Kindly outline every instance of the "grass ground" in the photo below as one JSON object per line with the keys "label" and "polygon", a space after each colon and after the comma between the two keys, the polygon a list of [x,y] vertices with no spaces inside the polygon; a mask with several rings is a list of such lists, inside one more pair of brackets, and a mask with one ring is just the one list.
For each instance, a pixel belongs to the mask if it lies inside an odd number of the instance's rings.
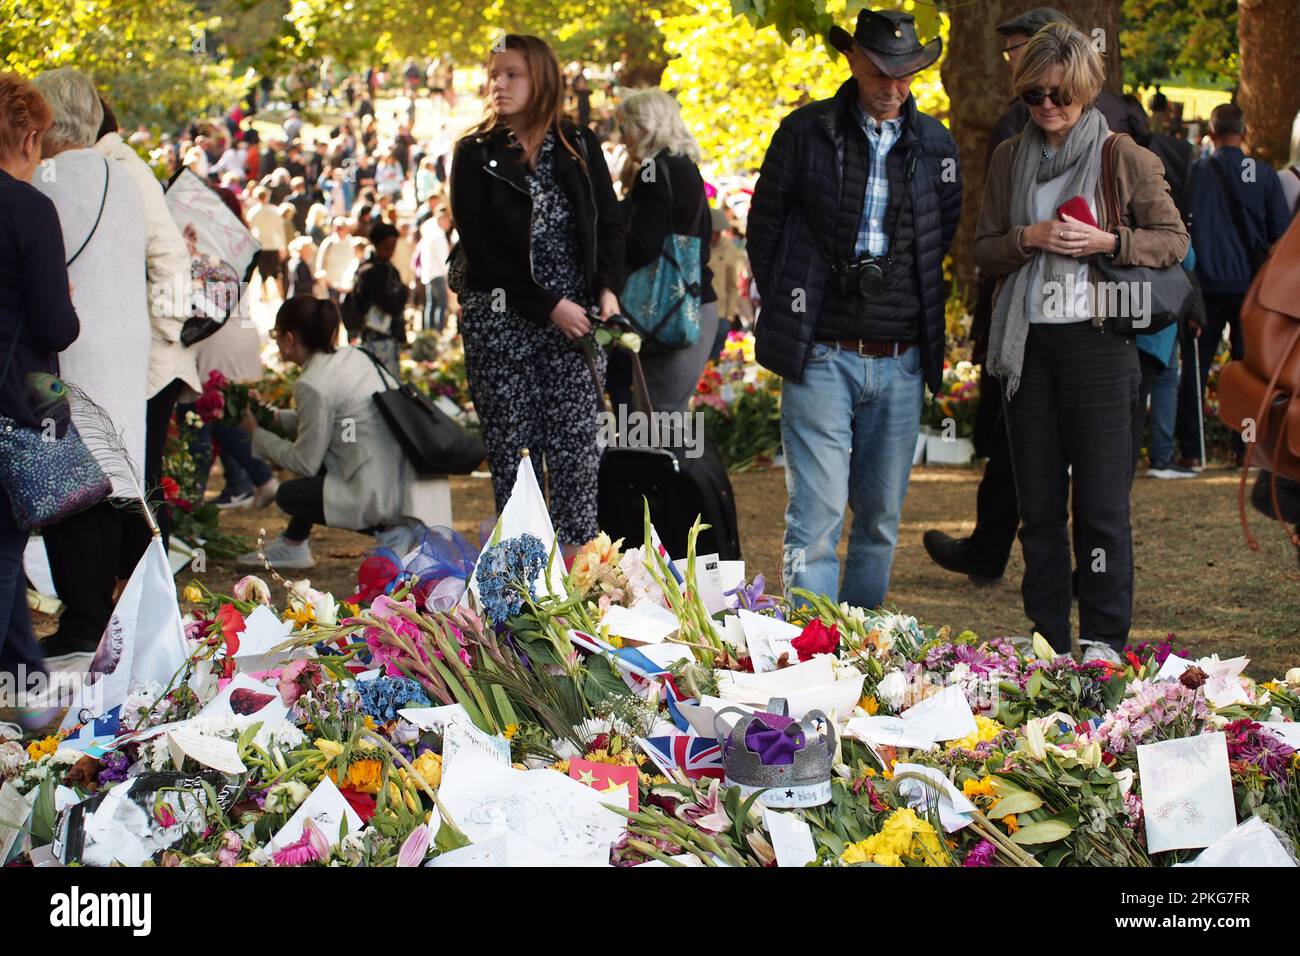
{"label": "grass ground", "polygon": [[[1237,471],[1213,468],[1195,479],[1172,482],[1139,477],[1133,498],[1136,586],[1133,640],[1160,639],[1171,633],[1192,651],[1251,657],[1251,673],[1263,679],[1300,664],[1300,575],[1294,551],[1277,526],[1251,514],[1262,549],[1252,553],[1244,543],[1237,512]],[[903,518],[888,603],[928,623],[952,625],[955,630],[969,629],[985,637],[1027,633],[1018,584],[1024,567],[1017,544],[1002,582],[981,588],[932,564],[921,544],[922,533],[933,526],[954,534],[966,534],[973,526],[978,468],[915,468]],[[785,500],[784,471],[770,470],[732,476],[747,574],[763,571],[774,590],[779,574]],[[355,589],[355,571],[373,539],[348,532],[319,528],[312,541],[318,567],[303,575],[342,598]],[[486,479],[459,478],[452,481],[456,530],[473,538],[482,520],[493,517],[490,484]],[[222,525],[253,538],[263,526],[273,535],[283,527],[283,518],[273,509],[227,513]],[[230,563],[211,563],[203,580],[212,590],[227,590],[244,572]]]}

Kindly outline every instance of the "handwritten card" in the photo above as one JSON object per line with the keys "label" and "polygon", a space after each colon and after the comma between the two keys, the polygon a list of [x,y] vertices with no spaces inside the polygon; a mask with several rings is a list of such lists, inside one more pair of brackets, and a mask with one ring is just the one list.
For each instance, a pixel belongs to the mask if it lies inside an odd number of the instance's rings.
{"label": "handwritten card", "polygon": [[444,725],[443,752],[444,767],[460,758],[466,751],[478,752],[502,766],[510,766],[510,742],[504,738],[487,734],[472,723],[468,716],[451,715]]}
{"label": "handwritten card", "polygon": [[423,865],[428,868],[455,867],[506,867],[510,865],[508,844],[505,836],[474,843],[469,846],[460,848],[443,853]]}
{"label": "handwritten card", "polygon": [[308,797],[298,808],[281,830],[273,836],[270,845],[273,852],[300,840],[308,818],[314,820],[332,845],[337,844],[341,825],[346,821],[346,832],[350,834],[362,828],[363,824],[359,816],[343,796],[329,777],[324,777]]}
{"label": "handwritten card", "polygon": [[1230,832],[1237,824],[1225,735],[1221,733],[1206,733],[1195,736],[1139,745],[1137,751],[1140,784],[1142,789],[1148,850],[1152,853],[1173,849],[1207,847]]}
{"label": "handwritten card", "polygon": [[402,708],[397,711],[399,715],[420,728],[426,730],[442,731],[449,720],[460,719],[470,723],[469,716],[462,705],[458,703],[444,706],[417,708]]}
{"label": "handwritten card", "polygon": [[[893,769],[898,791],[914,809],[928,808],[936,804],[941,823],[946,832],[953,832],[970,824],[978,808],[939,770],[921,765],[906,763],[896,763]],[[901,778],[904,774],[917,774],[925,780]]]}
{"label": "handwritten card", "polygon": [[550,769],[523,771],[501,766],[488,755],[475,750],[466,750],[458,760],[445,765],[439,796],[444,806],[462,832],[476,843],[504,836],[511,866],[607,866],[610,848],[625,832],[625,819],[604,806],[608,796]]}
{"label": "handwritten card", "polygon": [[763,813],[766,826],[771,837],[771,841],[779,867],[801,867],[816,861],[817,855],[810,827],[802,818],[793,814],[781,812],[765,807]]}
{"label": "handwritten card", "polygon": [[783,655],[789,663],[798,663],[798,656],[792,645],[793,640],[799,637],[802,631],[799,627],[777,619],[742,609],[736,613],[743,630],[755,673],[763,673],[777,670]]}

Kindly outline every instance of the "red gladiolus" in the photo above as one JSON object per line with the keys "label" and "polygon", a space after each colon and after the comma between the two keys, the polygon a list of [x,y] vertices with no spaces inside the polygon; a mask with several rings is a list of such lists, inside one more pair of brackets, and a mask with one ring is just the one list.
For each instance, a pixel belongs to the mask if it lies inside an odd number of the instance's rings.
{"label": "red gladiolus", "polygon": [[833,654],[838,650],[839,638],[837,625],[833,625],[828,629],[820,619],[814,618],[805,627],[802,633],[792,643],[801,661],[807,661],[817,654]]}
{"label": "red gladiolus", "polygon": [[227,657],[233,657],[237,652],[240,646],[239,635],[245,629],[245,620],[242,614],[229,604],[223,604],[215,616],[215,622],[219,627],[226,646]]}

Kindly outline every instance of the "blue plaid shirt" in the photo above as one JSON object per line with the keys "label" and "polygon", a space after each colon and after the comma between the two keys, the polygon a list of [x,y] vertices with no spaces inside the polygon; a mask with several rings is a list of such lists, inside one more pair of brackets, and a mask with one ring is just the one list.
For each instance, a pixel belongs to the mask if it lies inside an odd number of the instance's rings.
{"label": "blue plaid shirt", "polygon": [[886,162],[890,151],[899,138],[903,121],[902,117],[879,122],[869,116],[858,103],[856,107],[857,118],[870,144],[870,165],[865,198],[854,249],[855,256],[866,254],[881,256],[888,252],[889,238],[885,230],[889,198],[889,182]]}

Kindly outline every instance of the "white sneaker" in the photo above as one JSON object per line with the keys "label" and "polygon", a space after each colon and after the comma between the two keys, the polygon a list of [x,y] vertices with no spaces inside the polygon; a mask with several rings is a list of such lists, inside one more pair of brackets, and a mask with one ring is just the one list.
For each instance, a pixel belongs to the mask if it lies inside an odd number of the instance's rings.
{"label": "white sneaker", "polygon": [[262,485],[258,486],[252,499],[252,507],[257,508],[263,508],[275,502],[276,496],[279,486],[278,480],[273,477]]}
{"label": "white sneaker", "polygon": [[1098,641],[1080,640],[1080,646],[1083,651],[1082,662],[1087,663],[1099,660],[1116,665],[1124,663],[1117,652],[1108,644]]}
{"label": "white sneaker", "polygon": [[375,533],[374,537],[378,546],[392,550],[400,558],[404,558],[414,545],[416,538],[416,528],[405,524],[399,524]]}
{"label": "white sneaker", "polygon": [[220,510],[230,509],[249,507],[254,500],[254,494],[249,492],[239,494],[227,497],[223,495],[217,498],[214,502]]}
{"label": "white sneaker", "polygon": [[[289,542],[281,535],[266,544],[264,554],[266,562],[275,570],[300,570],[312,568],[315,563],[310,550],[309,540],[294,544]],[[263,554],[253,550],[237,559],[240,565],[248,567],[264,567]]]}

